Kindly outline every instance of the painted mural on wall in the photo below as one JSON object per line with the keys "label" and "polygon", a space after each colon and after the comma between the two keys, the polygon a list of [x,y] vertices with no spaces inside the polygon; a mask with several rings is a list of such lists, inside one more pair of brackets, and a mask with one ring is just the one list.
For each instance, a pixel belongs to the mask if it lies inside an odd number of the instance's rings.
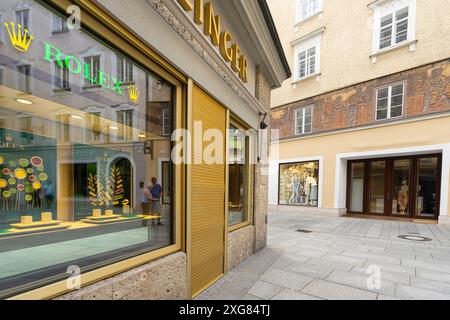
{"label": "painted mural on wall", "polygon": [[371,124],[375,123],[375,104],[377,88],[398,82],[404,82],[406,90],[405,103],[405,117],[411,117],[446,111],[450,111],[450,62],[444,61],[425,66],[367,82],[291,104],[272,110],[271,121],[273,129],[280,129],[280,139],[291,138],[295,136],[295,110],[301,107],[314,105],[313,118],[313,132],[318,133]]}

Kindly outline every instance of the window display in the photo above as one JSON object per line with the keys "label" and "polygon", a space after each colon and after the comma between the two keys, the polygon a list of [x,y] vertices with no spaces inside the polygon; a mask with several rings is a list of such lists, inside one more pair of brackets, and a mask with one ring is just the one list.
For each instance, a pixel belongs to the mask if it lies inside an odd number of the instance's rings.
{"label": "window display", "polygon": [[[174,87],[144,69],[84,30],[66,30],[55,35],[53,21],[66,21],[63,17],[31,0],[23,1],[8,0],[1,2],[3,43],[0,47],[0,64],[3,74],[0,90],[0,298],[15,293],[15,288],[30,289],[29,283],[44,283],[66,278],[67,266],[78,265],[83,272],[133,256],[172,245],[174,241],[173,228],[173,165],[166,160],[171,150],[170,133],[173,129]],[[150,209],[146,211],[142,203],[148,203]],[[158,185],[162,177],[164,186]]]}
{"label": "window display", "polygon": [[318,187],[319,162],[315,161],[316,162],[307,162],[287,164],[280,164],[279,198],[279,204],[292,205],[314,206],[318,206]]}
{"label": "window display", "polygon": [[245,135],[245,131],[231,124],[229,132],[229,182],[228,225],[231,227],[244,222],[248,220],[249,182],[249,176],[248,145],[249,137]]}

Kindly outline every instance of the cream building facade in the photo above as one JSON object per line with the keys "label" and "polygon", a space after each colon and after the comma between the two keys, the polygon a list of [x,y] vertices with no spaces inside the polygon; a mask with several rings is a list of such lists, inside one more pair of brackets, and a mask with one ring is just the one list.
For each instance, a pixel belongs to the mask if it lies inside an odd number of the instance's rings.
{"label": "cream building facade", "polygon": [[280,132],[273,136],[270,175],[269,203],[273,209],[308,211],[321,214],[342,215],[351,214],[413,219],[427,219],[444,223],[449,221],[450,120],[450,68],[447,44],[450,39],[450,29],[446,15],[450,7],[449,1],[391,0],[365,1],[285,0],[281,1],[269,1],[286,55],[293,71],[293,77],[283,83],[282,87],[273,91],[272,98],[271,126]]}

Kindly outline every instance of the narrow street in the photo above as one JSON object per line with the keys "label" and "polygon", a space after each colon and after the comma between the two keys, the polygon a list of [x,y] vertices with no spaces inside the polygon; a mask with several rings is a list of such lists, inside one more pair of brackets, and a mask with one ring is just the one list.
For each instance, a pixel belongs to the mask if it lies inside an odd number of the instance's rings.
{"label": "narrow street", "polygon": [[[352,218],[313,217],[294,213],[273,213],[269,215],[268,244],[266,248],[245,261],[200,295],[197,299],[255,299],[298,300],[323,299],[450,299],[450,228],[446,226],[393,221],[373,220],[364,220]],[[373,270],[379,270],[381,283],[374,289],[368,289],[368,280],[373,274]],[[402,239],[398,236],[405,236],[416,241]],[[428,241],[417,241],[423,236]]]}

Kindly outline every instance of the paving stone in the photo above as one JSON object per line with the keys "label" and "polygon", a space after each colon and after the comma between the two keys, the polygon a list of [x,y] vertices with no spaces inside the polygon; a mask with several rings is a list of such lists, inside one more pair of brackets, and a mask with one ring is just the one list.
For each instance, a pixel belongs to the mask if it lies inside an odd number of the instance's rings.
{"label": "paving stone", "polygon": [[397,287],[396,296],[403,299],[426,300],[450,300],[450,295],[442,293],[436,291],[428,290],[422,288],[407,286],[399,284]]}
{"label": "paving stone", "polygon": [[[380,267],[381,273],[381,279],[387,281],[397,283],[401,283],[407,285],[411,284],[410,283],[410,279],[413,274],[411,274],[404,272],[394,272],[385,270],[383,267]],[[361,276],[368,275],[367,270],[369,269],[362,267],[354,267],[351,271],[351,273],[356,274]]]}
{"label": "paving stone", "polygon": [[268,300],[279,292],[283,290],[283,287],[276,285],[263,281],[257,281],[253,287],[249,290],[248,294],[264,299]]}
{"label": "paving stone", "polygon": [[401,299],[397,297],[389,296],[381,294],[379,294],[377,298],[377,300],[401,300]]}
{"label": "paving stone", "polygon": [[416,271],[416,277],[419,278],[427,280],[439,281],[443,282],[450,283],[450,273],[439,272],[437,271],[428,270],[417,268]]}
{"label": "paving stone", "polygon": [[324,265],[314,265],[298,262],[292,264],[285,269],[289,271],[306,276],[310,277],[323,279],[327,277],[333,270],[333,269]]}
{"label": "paving stone", "polygon": [[442,293],[450,295],[450,284],[445,282],[428,280],[423,279],[419,278],[412,278],[411,281],[411,286],[416,287],[422,288],[434,291],[442,292]]}
{"label": "paving stone", "polygon": [[324,300],[320,298],[310,295],[303,293],[291,290],[292,289],[284,289],[284,290],[280,292],[271,299],[272,300]]}
{"label": "paving stone", "polygon": [[329,300],[376,300],[377,294],[372,292],[366,291],[359,289],[327,281],[321,280],[316,279],[304,288],[301,292]]}
{"label": "paving stone", "polygon": [[264,300],[255,296],[253,296],[249,294],[248,294],[246,295],[241,299],[244,300],[255,300],[253,301],[260,300]]}
{"label": "paving stone", "polygon": [[441,260],[435,259],[427,259],[417,258],[416,260],[408,259],[403,259],[402,261],[402,265],[429,270],[433,270],[443,272],[450,273],[450,263],[447,263]]}
{"label": "paving stone", "polygon": [[360,289],[383,294],[394,296],[396,288],[396,284],[381,278],[381,284],[379,289],[373,288],[368,288],[368,280],[370,276],[369,274],[363,275],[359,275],[354,273],[350,273],[338,271],[334,271],[328,276],[326,280],[329,281]]}
{"label": "paving stone", "polygon": [[296,252],[297,254],[310,257],[313,258],[320,258],[326,255],[328,253],[315,250],[309,249],[303,249],[305,250],[300,250]]}
{"label": "paving stone", "polygon": [[318,259],[314,258],[310,260],[305,263],[308,264],[319,267],[322,266],[330,269],[344,271],[350,271],[354,266],[354,265],[347,263],[338,262],[326,259]]}
{"label": "paving stone", "polygon": [[260,279],[265,281],[276,285],[295,290],[300,290],[313,280],[313,278],[305,276],[288,271],[272,268],[270,268]]}
{"label": "paving stone", "polygon": [[328,254],[322,258],[322,260],[326,260],[333,261],[341,263],[344,263],[356,266],[362,266],[365,264],[366,260],[365,258],[357,258],[345,256],[343,255]]}

